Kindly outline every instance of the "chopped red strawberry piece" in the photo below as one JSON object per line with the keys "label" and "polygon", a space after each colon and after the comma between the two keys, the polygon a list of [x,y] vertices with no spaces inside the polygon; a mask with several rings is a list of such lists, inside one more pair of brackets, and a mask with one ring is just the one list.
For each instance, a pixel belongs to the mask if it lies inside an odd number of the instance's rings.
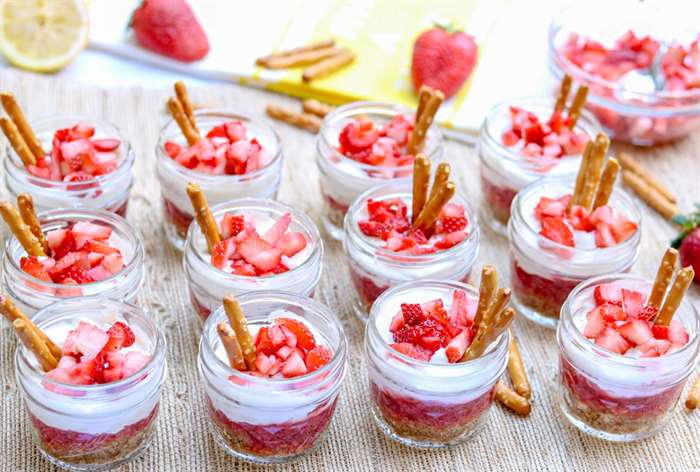
{"label": "chopped red strawberry piece", "polygon": [[566,210],[566,204],[560,199],[554,199],[546,197],[542,197],[535,208],[535,216],[540,220],[546,217],[564,217]]}
{"label": "chopped red strawberry piece", "polygon": [[269,331],[268,327],[262,326],[258,331],[256,335],[255,342],[256,351],[261,352],[267,355],[272,355],[277,350],[272,340],[269,335]]}
{"label": "chopped red strawberry piece", "polygon": [[396,343],[390,345],[393,349],[400,353],[412,358],[420,360],[426,361],[430,360],[431,354],[430,352],[425,350],[410,343],[404,342]]}
{"label": "chopped red strawberry piece", "polygon": [[623,299],[621,288],[613,284],[600,284],[595,287],[594,292],[594,296],[596,304],[599,305],[606,303],[622,305]]}
{"label": "chopped red strawberry piece", "polygon": [[283,326],[294,334],[296,338],[298,346],[307,351],[313,349],[316,345],[316,341],[312,332],[303,322],[290,318],[277,318],[274,322]]}
{"label": "chopped red strawberry piece", "polygon": [[602,248],[615,246],[617,243],[612,233],[612,231],[609,225],[604,223],[597,223],[595,233],[595,238],[596,246]]}
{"label": "chopped red strawberry piece", "polygon": [[111,272],[112,274],[116,274],[122,270],[124,266],[123,258],[120,253],[113,253],[105,256],[105,257],[101,263],[101,265]]}
{"label": "chopped red strawberry piece", "polygon": [[446,348],[446,355],[449,362],[452,363],[458,362],[464,354],[470,342],[470,329],[464,329],[456,336],[449,342]]}
{"label": "chopped red strawberry piece", "polygon": [[650,338],[647,342],[637,347],[644,355],[644,357],[658,357],[663,355],[669,350],[671,346],[671,342],[667,340]]}
{"label": "chopped red strawberry piece", "polygon": [[648,322],[636,319],[626,323],[618,328],[619,334],[627,341],[633,345],[636,346],[643,344],[654,336]]}
{"label": "chopped red strawberry piece", "polygon": [[561,217],[544,217],[542,220],[542,228],[540,232],[541,235],[555,242],[568,246],[574,247],[574,240],[573,233]]}
{"label": "chopped red strawberry piece", "polygon": [[606,321],[603,316],[600,309],[594,309],[587,314],[587,322],[583,332],[584,336],[594,339],[602,335],[606,328]]}
{"label": "chopped red strawberry piece", "polygon": [[276,243],[276,247],[280,249],[285,256],[292,257],[304,249],[308,243],[305,234],[298,232],[288,232],[281,237]]}
{"label": "chopped red strawberry piece", "polygon": [[118,139],[97,139],[91,141],[94,148],[98,151],[102,152],[106,152],[113,151],[119,147],[121,143]]}
{"label": "chopped red strawberry piece", "polygon": [[623,305],[625,313],[628,318],[637,318],[642,312],[644,304],[644,295],[640,292],[624,289],[622,289]]}
{"label": "chopped red strawberry piece", "polygon": [[122,322],[115,322],[107,332],[110,339],[108,345],[105,347],[110,349],[115,350],[132,346],[135,341],[135,335],[129,326]]}
{"label": "chopped red strawberry piece", "polygon": [[463,230],[467,227],[468,223],[466,216],[463,214],[459,216],[446,216],[441,219],[441,232],[446,233],[450,233]]}
{"label": "chopped red strawberry piece", "polygon": [[51,282],[52,280],[49,274],[45,269],[43,264],[34,256],[24,257],[20,258],[20,266],[23,271],[36,278],[44,281]]}
{"label": "chopped red strawberry piece", "polygon": [[242,242],[238,247],[238,251],[245,260],[261,272],[266,272],[270,271],[279,265],[281,260],[282,251],[272,246],[264,240],[255,238],[250,238]]}
{"label": "chopped red strawberry piece", "polygon": [[261,238],[266,241],[271,245],[275,245],[280,239],[287,231],[292,220],[290,213],[284,213],[273,225]]}
{"label": "chopped red strawberry piece", "polygon": [[97,356],[103,349],[109,340],[109,336],[103,331],[95,326],[85,322],[81,321],[75,329],[69,332],[63,346],[63,354],[70,354],[81,355],[85,359],[91,359]]}
{"label": "chopped red strawberry piece", "polygon": [[221,233],[222,239],[228,239],[237,235],[244,230],[244,215],[237,215],[230,213],[226,213],[223,218],[220,224]]}
{"label": "chopped red strawberry piece", "polygon": [[281,371],[283,376],[288,378],[295,377],[306,374],[308,370],[305,363],[303,357],[297,352],[295,352],[287,358],[284,362]]}
{"label": "chopped red strawberry piece", "polygon": [[310,350],[309,350],[306,356],[306,365],[308,372],[312,372],[320,368],[328,363],[332,358],[332,354],[329,349],[324,346],[317,346]]}
{"label": "chopped red strawberry piece", "polygon": [[602,347],[618,354],[623,354],[631,347],[628,343],[618,332],[611,328],[607,328],[600,337],[596,339],[595,343]]}
{"label": "chopped red strawberry piece", "polygon": [[409,325],[415,325],[419,324],[425,320],[426,316],[422,309],[420,304],[412,304],[403,303],[401,306],[401,311],[403,318],[404,322]]}
{"label": "chopped red strawberry piece", "polygon": [[680,320],[673,318],[669,326],[668,339],[671,342],[675,344],[685,345],[689,340],[689,336],[683,324]]}
{"label": "chopped red strawberry piece", "polygon": [[615,240],[618,244],[623,242],[630,238],[637,230],[637,224],[629,220],[619,219],[614,224],[610,225],[610,229]]}
{"label": "chopped red strawberry piece", "polygon": [[174,159],[180,154],[182,149],[181,146],[176,143],[169,141],[164,144],[164,149],[165,151],[168,155],[169,156]]}
{"label": "chopped red strawberry piece", "polygon": [[236,245],[234,241],[230,239],[226,239],[217,243],[212,250],[211,262],[213,266],[218,268],[223,269],[226,263],[234,254],[236,250]]}

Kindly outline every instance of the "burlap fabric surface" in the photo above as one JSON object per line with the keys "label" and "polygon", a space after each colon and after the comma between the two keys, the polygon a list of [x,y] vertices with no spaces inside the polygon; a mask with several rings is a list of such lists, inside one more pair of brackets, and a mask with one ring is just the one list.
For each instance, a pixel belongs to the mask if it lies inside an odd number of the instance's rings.
{"label": "burlap fabric surface", "polygon": [[[305,459],[279,468],[294,471],[335,470],[339,471],[586,470],[687,470],[700,467],[698,440],[700,413],[688,414],[680,405],[667,428],[654,438],[634,444],[610,444],[587,437],[563,422],[557,408],[555,332],[538,328],[523,318],[514,325],[534,389],[533,411],[529,418],[519,418],[495,404],[481,432],[461,447],[436,452],[408,449],[385,438],[371,420],[362,351],[363,327],[352,315],[351,302],[354,296],[341,246],[325,237],[326,251],[324,271],[317,294],[318,299],[332,308],[343,322],[350,346],[349,367],[334,420],[324,443]],[[125,471],[218,471],[263,469],[229,458],[217,447],[208,429],[208,419],[196,369],[199,327],[188,297],[179,254],[165,242],[158,187],[154,170],[154,149],[160,127],[165,120],[164,103],[171,90],[114,89],[108,91],[75,86],[55,79],[5,71],[0,72],[0,90],[14,92],[30,117],[64,112],[104,118],[120,127],[136,150],[136,184],[131,195],[128,219],[142,235],[146,251],[147,276],[139,301],[159,322],[168,340],[169,377],[165,385],[157,431],[151,447],[141,457],[119,469]],[[0,323],[0,381],[2,390],[0,432],[0,471],[47,471],[55,469],[42,458],[32,442],[29,422],[14,380],[15,339],[8,323]],[[285,156],[284,174],[279,200],[304,210],[318,222],[323,207],[317,181],[315,140],[313,135],[282,124],[273,123],[281,138]],[[700,164],[695,153],[700,147],[699,133],[676,144],[634,153],[679,195],[682,208],[689,209],[693,199],[699,199]],[[243,113],[262,116],[266,102],[292,103],[291,99],[230,84],[191,91],[196,103],[233,108]],[[632,272],[653,276],[663,248],[676,230],[643,205],[643,251]],[[458,159],[461,189],[477,204],[479,200],[478,165],[474,148],[447,141],[446,152]],[[507,241],[482,227],[482,239],[477,268],[486,263],[497,265],[501,274],[508,274]],[[694,287],[691,296],[697,304],[699,290]]]}

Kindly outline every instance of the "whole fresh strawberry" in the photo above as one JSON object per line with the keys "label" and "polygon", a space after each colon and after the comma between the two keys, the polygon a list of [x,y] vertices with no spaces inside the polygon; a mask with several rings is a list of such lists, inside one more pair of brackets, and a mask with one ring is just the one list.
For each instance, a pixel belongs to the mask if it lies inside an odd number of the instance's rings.
{"label": "whole fresh strawberry", "polygon": [[209,51],[209,44],[206,34],[194,15],[191,9],[185,0],[143,0],[141,4],[133,13],[131,23],[137,42],[145,48],[162,55],[185,62],[191,62],[199,60],[205,57]]}
{"label": "whole fresh strawberry", "polygon": [[679,215],[674,218],[674,222],[678,224],[682,227],[682,231],[676,239],[672,242],[672,246],[679,249],[681,262],[683,266],[692,266],[695,272],[695,282],[700,284],[700,204],[696,204],[696,211],[688,215]]}
{"label": "whole fresh strawberry", "polygon": [[425,31],[419,35],[414,44],[412,60],[412,78],[414,87],[418,91],[423,84],[442,91],[446,98],[455,95],[470,75],[477,61],[478,47],[473,37],[461,31],[456,31],[452,27],[437,26]]}

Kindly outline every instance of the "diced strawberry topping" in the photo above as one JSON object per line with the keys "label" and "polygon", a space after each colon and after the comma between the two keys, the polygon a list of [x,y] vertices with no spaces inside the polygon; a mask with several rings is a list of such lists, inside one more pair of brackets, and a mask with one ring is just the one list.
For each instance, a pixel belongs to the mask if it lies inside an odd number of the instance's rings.
{"label": "diced strawberry topping", "polygon": [[420,360],[427,361],[431,359],[432,353],[420,347],[416,346],[411,343],[405,342],[401,342],[399,343],[394,343],[390,345],[393,349],[407,356]]}
{"label": "diced strawberry topping", "polygon": [[313,334],[309,328],[302,322],[291,318],[279,318],[275,321],[283,326],[293,333],[296,337],[297,345],[303,349],[308,350],[312,349],[317,345]]}
{"label": "diced strawberry topping", "polygon": [[328,363],[332,359],[332,354],[328,348],[324,346],[317,346],[312,349],[308,351],[305,361],[308,372],[312,372],[320,368]]}
{"label": "diced strawberry topping", "polygon": [[623,354],[631,347],[620,334],[615,330],[611,328],[606,328],[602,335],[595,340],[596,344],[602,347],[618,354]]}
{"label": "diced strawberry topping", "polygon": [[643,294],[637,291],[622,289],[623,304],[625,315],[629,318],[637,318],[642,312],[644,304],[644,298]]}
{"label": "diced strawberry topping", "polygon": [[627,341],[633,345],[636,346],[643,344],[654,336],[648,323],[642,320],[635,319],[628,322],[619,327],[617,331]]}
{"label": "diced strawberry topping", "polygon": [[464,329],[456,336],[449,342],[446,348],[446,355],[449,362],[453,363],[457,362],[461,359],[470,343],[470,329]]}
{"label": "diced strawberry topping", "polygon": [[540,233],[543,236],[555,242],[568,246],[575,247],[573,233],[562,217],[544,217],[541,222],[542,226]]}
{"label": "diced strawberry topping", "polygon": [[597,305],[601,305],[605,303],[617,304],[622,305],[623,301],[621,288],[613,284],[599,284],[594,289],[594,295],[595,301]]}

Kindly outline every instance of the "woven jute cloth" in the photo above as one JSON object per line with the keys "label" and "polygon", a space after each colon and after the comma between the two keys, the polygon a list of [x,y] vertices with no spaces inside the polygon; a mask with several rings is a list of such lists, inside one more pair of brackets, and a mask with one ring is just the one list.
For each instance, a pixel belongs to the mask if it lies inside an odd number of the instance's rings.
{"label": "woven jute cloth", "polygon": [[[320,447],[301,460],[278,469],[294,471],[485,471],[548,470],[663,471],[700,469],[699,437],[700,413],[688,414],[680,404],[668,426],[654,438],[631,444],[610,444],[589,437],[565,423],[557,407],[557,354],[554,331],[542,329],[521,318],[513,324],[534,390],[532,415],[521,419],[495,404],[482,430],[460,447],[436,451],[409,449],[385,438],[371,418],[362,343],[364,328],[352,314],[353,291],[341,245],[325,237],[326,252],[323,275],[316,293],[317,299],[331,307],[343,323],[350,347],[348,369],[331,428]],[[146,252],[147,279],[138,300],[159,323],[167,336],[169,373],[165,386],[154,441],[142,456],[119,469],[125,471],[247,471],[264,469],[227,457],[211,436],[196,365],[199,325],[188,296],[179,254],[165,242],[154,152],[159,130],[166,118],[164,104],[171,90],[114,89],[104,90],[81,87],[55,79],[0,70],[0,90],[14,93],[31,118],[60,112],[104,118],[121,128],[136,151],[135,181],[127,218],[142,236]],[[8,323],[0,323],[0,471],[54,471],[32,442],[30,424],[14,379],[15,337]],[[318,187],[314,135],[275,122],[285,154],[284,174],[279,199],[308,213],[317,222],[321,221],[322,201]],[[677,193],[682,208],[690,208],[693,199],[700,199],[698,183],[700,176],[700,133],[672,145],[644,151],[630,149],[637,157]],[[190,91],[196,103],[229,108],[263,118],[265,104],[269,102],[299,106],[290,99],[262,91],[226,85]],[[642,252],[632,271],[652,278],[664,249],[676,229],[640,203],[644,213]],[[476,206],[480,205],[476,149],[448,140],[445,151],[457,160],[460,187]],[[483,227],[477,268],[486,263],[495,265],[505,279],[508,269],[507,240]],[[692,287],[692,302],[698,303],[698,288]]]}

